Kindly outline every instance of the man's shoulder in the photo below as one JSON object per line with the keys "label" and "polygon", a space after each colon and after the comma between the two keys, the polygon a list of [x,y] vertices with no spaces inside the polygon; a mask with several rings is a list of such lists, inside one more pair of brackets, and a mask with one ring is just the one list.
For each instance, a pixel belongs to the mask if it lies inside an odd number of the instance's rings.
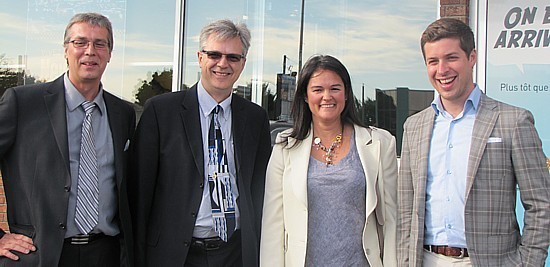
{"label": "man's shoulder", "polygon": [[426,118],[426,116],[431,116],[435,115],[435,113],[434,109],[430,106],[408,117],[406,121],[409,123],[416,122],[422,120]]}
{"label": "man's shoulder", "polygon": [[482,107],[490,109],[494,109],[504,115],[509,114],[517,114],[526,112],[530,112],[527,109],[520,107],[507,103],[494,99],[488,96],[484,95],[484,97],[482,97]]}
{"label": "man's shoulder", "polygon": [[170,92],[154,96],[149,99],[148,99],[146,103],[153,104],[156,106],[172,105],[178,103],[176,104],[181,104],[184,97],[186,97],[189,93],[189,89],[184,91]]}
{"label": "man's shoulder", "polygon": [[49,81],[49,82],[30,84],[26,85],[22,85],[11,88],[10,89],[14,91],[16,94],[21,95],[32,95],[38,93],[43,93],[45,89],[49,87],[55,83],[57,81]]}
{"label": "man's shoulder", "polygon": [[111,93],[104,90],[103,93],[104,93],[103,96],[105,100],[107,105],[110,105],[111,103],[128,111],[134,111],[134,107],[133,107],[131,102],[125,100]]}
{"label": "man's shoulder", "polygon": [[252,114],[256,114],[258,112],[265,112],[265,109],[253,102],[238,95],[234,94],[233,93],[232,106],[233,107],[239,107],[244,109],[248,112],[252,112]]}

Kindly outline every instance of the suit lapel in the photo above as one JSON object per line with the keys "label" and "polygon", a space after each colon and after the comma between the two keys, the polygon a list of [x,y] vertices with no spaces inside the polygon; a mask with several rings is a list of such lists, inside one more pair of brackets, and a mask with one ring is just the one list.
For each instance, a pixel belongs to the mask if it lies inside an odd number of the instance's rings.
{"label": "suit lapel", "polygon": [[466,190],[466,199],[467,199],[475,178],[479,165],[487,144],[487,141],[494,127],[499,114],[495,110],[496,106],[496,102],[489,98],[485,95],[481,93],[481,98],[474,125],[472,135],[469,160],[468,161],[467,179]]}
{"label": "suit lapel", "polygon": [[299,201],[303,208],[307,209],[307,176],[308,168],[311,152],[311,146],[313,138],[310,130],[307,137],[298,144],[293,147],[297,139],[289,138],[289,146],[292,147],[289,152],[289,158],[288,162],[290,162],[292,167],[288,176],[291,180],[292,185],[293,193]]}
{"label": "suit lapel", "polygon": [[119,140],[120,138],[126,136],[124,132],[127,125],[123,123],[122,113],[119,106],[114,102],[114,97],[105,91],[103,91],[103,96],[105,103],[107,111],[108,121],[111,132],[111,136],[113,144],[113,148],[115,167],[115,175],[117,182],[117,188],[121,188],[122,176],[121,172],[124,166],[121,165],[122,161],[121,156],[119,152],[124,151],[124,147],[119,147],[127,142],[124,140]]}
{"label": "suit lapel", "polygon": [[366,216],[368,217],[375,208],[377,204],[377,200],[376,185],[378,181],[378,173],[380,149],[380,142],[378,139],[374,139],[372,133],[362,127],[354,126],[355,132],[356,145],[362,166],[365,174],[366,184]]}
{"label": "suit lapel", "polygon": [[234,152],[235,166],[237,174],[241,173],[241,161],[243,153],[246,153],[244,149],[251,146],[244,146],[244,133],[249,130],[247,126],[247,117],[244,110],[244,105],[239,102],[244,100],[234,94],[233,96],[231,105],[232,115],[232,131],[234,148]]}
{"label": "suit lapel", "polygon": [[205,176],[204,171],[204,161],[203,154],[204,156],[201,125],[199,112],[200,112],[197,93],[197,83],[191,89],[183,94],[182,109],[183,109],[180,114],[182,126],[185,132],[190,149],[192,154],[201,179]]}
{"label": "suit lapel", "polygon": [[67,128],[66,109],[64,87],[64,77],[63,75],[51,83],[49,85],[46,89],[44,100],[55,138],[59,150],[61,154],[67,171],[69,172],[70,169],[69,164],[68,139]]}
{"label": "suit lapel", "polygon": [[430,145],[432,136],[435,117],[435,111],[430,107],[428,112],[424,113],[420,121],[418,129],[414,139],[412,140],[417,147],[420,156],[416,170],[419,174],[412,177],[418,177],[421,179],[420,183],[415,181],[415,184],[419,184],[423,191],[425,190],[427,180]]}

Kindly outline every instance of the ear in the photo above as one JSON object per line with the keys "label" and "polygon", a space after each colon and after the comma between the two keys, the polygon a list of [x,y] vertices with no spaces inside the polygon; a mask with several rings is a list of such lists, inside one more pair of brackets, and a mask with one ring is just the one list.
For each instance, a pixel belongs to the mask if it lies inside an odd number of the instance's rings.
{"label": "ear", "polygon": [[477,53],[476,49],[473,49],[470,54],[469,59],[470,62],[472,66],[473,67],[477,61]]}

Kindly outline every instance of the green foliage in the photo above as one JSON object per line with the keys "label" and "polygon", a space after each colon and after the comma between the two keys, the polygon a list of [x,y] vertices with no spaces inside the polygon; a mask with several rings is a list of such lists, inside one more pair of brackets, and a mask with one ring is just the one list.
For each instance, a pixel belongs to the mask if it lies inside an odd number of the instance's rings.
{"label": "green foliage", "polygon": [[5,54],[0,54],[0,96],[2,96],[5,91],[9,88],[18,86],[23,85],[38,83],[45,82],[40,80],[39,80],[32,76],[26,74],[24,69],[19,71],[15,69],[11,68],[3,67],[8,65],[9,61],[5,58]]}
{"label": "green foliage", "polygon": [[[170,70],[165,70],[159,73],[158,71],[154,72],[151,76],[151,80],[143,80],[139,82],[140,86],[136,91],[135,96],[137,100],[136,103],[143,106],[148,99],[157,95],[167,93],[172,91],[172,85],[173,69],[168,69]],[[185,88],[183,89],[187,89],[187,86],[183,85]]]}

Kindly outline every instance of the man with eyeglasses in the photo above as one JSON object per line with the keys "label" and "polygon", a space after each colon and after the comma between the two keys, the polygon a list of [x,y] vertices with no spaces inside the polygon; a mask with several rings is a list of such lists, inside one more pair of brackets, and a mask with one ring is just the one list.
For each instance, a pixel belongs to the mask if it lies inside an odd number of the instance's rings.
{"label": "man with eyeglasses", "polygon": [[236,24],[228,20],[219,20],[205,26],[200,34],[200,49],[197,53],[201,72],[200,81],[189,90],[156,96],[147,102],[136,132],[132,148],[130,169],[134,171],[131,189],[131,200],[136,241],[136,266],[258,266],[260,230],[266,167],[271,151],[268,117],[266,111],[257,105],[233,93],[233,86],[244,68],[250,41],[250,32],[244,24]]}
{"label": "man with eyeglasses", "polygon": [[69,71],[52,82],[8,89],[0,100],[0,161],[8,210],[9,232],[0,231],[0,266],[129,266],[132,252],[132,235],[130,213],[125,179],[127,151],[135,125],[135,112],[130,105],[104,90],[101,78],[110,59],[113,46],[113,33],[111,23],[105,16],[94,13],[83,13],[73,16],[66,28],[64,39],[64,53]]}

